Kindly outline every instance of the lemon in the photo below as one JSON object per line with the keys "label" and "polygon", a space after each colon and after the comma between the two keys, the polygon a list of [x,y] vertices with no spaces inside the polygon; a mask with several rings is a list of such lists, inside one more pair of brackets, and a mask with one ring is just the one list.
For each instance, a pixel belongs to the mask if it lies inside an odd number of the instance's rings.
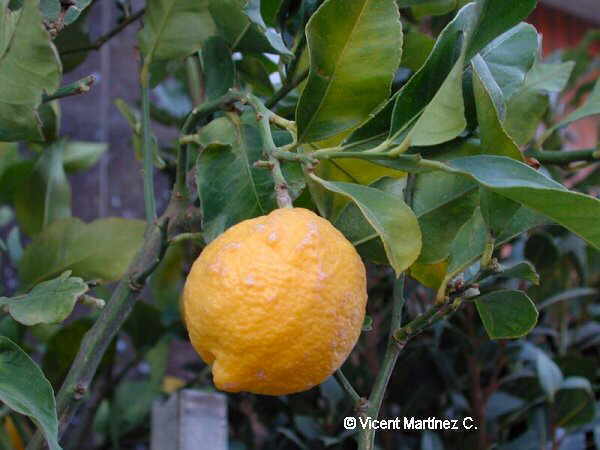
{"label": "lemon", "polygon": [[211,365],[214,383],[218,389],[231,392],[245,391],[261,394],[280,395],[304,391],[322,382],[343,364],[361,333],[367,299],[365,267],[352,244],[326,220],[303,208],[277,209],[268,215],[244,221],[232,227],[208,245],[193,264],[183,291],[183,315],[193,346],[207,364]]}

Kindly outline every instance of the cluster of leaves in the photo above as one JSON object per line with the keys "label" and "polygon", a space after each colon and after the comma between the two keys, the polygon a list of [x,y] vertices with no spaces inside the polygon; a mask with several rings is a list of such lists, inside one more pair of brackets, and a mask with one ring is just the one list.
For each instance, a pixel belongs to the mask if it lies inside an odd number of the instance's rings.
{"label": "cluster of leaves", "polygon": [[[398,433],[381,435],[383,448],[486,448],[493,441],[500,448],[583,448],[587,439],[600,441],[596,405],[599,315],[597,304],[600,202],[596,198],[598,166],[568,190],[562,183],[575,169],[564,129],[572,122],[600,113],[600,82],[581,83],[596,64],[586,50],[597,36],[591,35],[580,47],[540,60],[540,35],[523,21],[535,6],[535,0],[478,0],[474,2],[437,0],[148,0],[139,37],[142,90],[151,88],[153,103],[139,107],[118,100],[117,106],[132,128],[132,147],[146,162],[146,181],[153,170],[194,170],[194,195],[202,214],[201,244],[208,243],[233,224],[277,208],[282,188],[295,206],[313,208],[339,228],[373,266],[369,310],[371,321],[344,370],[359,392],[368,392],[381,366],[378,356],[386,343],[394,275],[410,274],[404,323],[461,294],[465,306],[406,349],[392,380],[382,416],[475,416],[479,433]],[[106,217],[87,224],[71,216],[71,192],[67,173],[92,168],[107,146],[61,139],[59,96],[81,92],[81,84],[59,88],[62,72],[81,63],[92,43],[86,31],[88,1],[0,0],[0,224],[11,229],[0,245],[3,259],[18,269],[20,286],[1,299],[0,400],[13,411],[28,416],[42,429],[52,450],[60,449],[53,387],[58,388],[97,312],[83,309],[79,318],[61,326],[78,302],[95,304],[110,291],[103,284],[120,280],[143,242],[144,222]],[[185,335],[178,316],[177,299],[185,267],[198,251],[186,244],[171,245],[150,282],[152,304],[139,303],[117,339],[121,348],[112,347],[105,355],[86,410],[69,439],[75,449],[95,430],[99,443],[147,440],[148,414],[154,398],[174,388],[166,375],[171,340]],[[276,399],[232,395],[232,448],[344,448],[355,437],[341,426],[354,407],[334,378],[308,393]],[[162,148],[149,130],[149,119],[183,129],[173,147]],[[201,375],[177,383],[208,388],[207,372],[197,365],[192,368]],[[22,438],[31,434],[30,422],[12,413]],[[175,150],[187,145],[187,166],[175,168]],[[195,120],[199,110],[220,103],[211,116]],[[577,152],[583,162],[598,159],[597,151]],[[565,92],[574,92],[568,114],[563,114]],[[135,22],[125,2],[123,23]],[[0,428],[0,448],[11,446]],[[43,371],[23,349],[39,358]],[[145,202],[153,203],[150,182]]]}

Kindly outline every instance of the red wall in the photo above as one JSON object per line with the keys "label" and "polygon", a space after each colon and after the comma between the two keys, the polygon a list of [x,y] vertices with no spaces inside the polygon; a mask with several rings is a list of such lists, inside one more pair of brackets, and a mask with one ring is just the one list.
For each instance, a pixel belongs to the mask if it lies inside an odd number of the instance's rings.
{"label": "red wall", "polygon": [[[558,49],[577,46],[588,31],[594,28],[600,28],[600,24],[594,24],[556,9],[542,5],[537,7],[527,21],[533,24],[543,36],[543,54],[547,55]],[[568,147],[575,148],[589,148],[598,146],[598,130],[600,123],[598,116],[580,121],[570,127],[575,139]],[[596,45],[590,52],[596,55],[600,55],[600,45]],[[600,71],[590,75],[589,80],[597,79],[600,75]]]}

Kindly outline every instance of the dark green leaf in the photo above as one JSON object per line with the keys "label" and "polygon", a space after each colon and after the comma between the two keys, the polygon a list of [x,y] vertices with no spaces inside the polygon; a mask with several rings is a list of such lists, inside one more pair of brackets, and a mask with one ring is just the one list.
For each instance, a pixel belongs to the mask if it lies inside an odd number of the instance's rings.
{"label": "dark green leaf", "polygon": [[473,74],[473,84],[479,128],[479,133],[481,137],[482,147],[487,154],[493,154],[501,156],[506,156],[523,162],[523,157],[517,145],[509,136],[503,126],[502,122],[505,112],[505,104],[502,92],[493,77],[488,67],[482,57],[478,55],[472,60]]}
{"label": "dark green leaf", "polygon": [[0,336],[0,399],[10,408],[19,413],[29,416],[36,422],[43,432],[49,445],[50,450],[62,450],[57,441],[58,427],[54,394],[51,386],[41,370],[29,356],[8,338]]}
{"label": "dark green leaf", "polygon": [[69,25],[77,20],[77,19],[82,13],[92,2],[92,0],[74,0],[74,2],[69,6],[64,14],[64,24]]}
{"label": "dark green leaf", "polygon": [[526,75],[532,68],[538,54],[538,33],[532,25],[521,23],[498,37],[479,53],[493,78],[501,90],[505,99],[510,98],[515,91],[524,83]]}
{"label": "dark green leaf", "polygon": [[108,144],[100,142],[69,141],[65,144],[63,156],[63,162],[65,170],[69,172],[75,172],[89,169],[96,164],[108,148]]}
{"label": "dark green leaf", "polygon": [[482,215],[491,234],[495,238],[501,235],[510,222],[513,217],[521,207],[520,204],[487,189],[481,187],[480,192],[480,204]]}
{"label": "dark green leaf", "polygon": [[274,183],[268,170],[254,167],[254,163],[262,158],[262,142],[257,128],[249,125],[236,125],[228,123],[229,137],[224,135],[223,139],[229,139],[233,136],[236,140],[233,146],[215,143],[204,148],[198,158],[196,166],[196,178],[203,215],[203,229],[208,243],[229,227],[243,220],[266,214],[276,208]]}
{"label": "dark green leaf", "polygon": [[[433,145],[447,141],[455,137],[463,131],[466,125],[462,89],[462,79],[465,62],[466,47],[477,21],[480,11],[476,4],[469,4],[460,10],[454,19],[447,25],[439,36],[426,62],[421,68],[395,96],[395,103],[388,140],[398,143],[407,140],[413,145]],[[404,133],[409,129],[408,136]]]}
{"label": "dark green leaf", "polygon": [[312,17],[307,27],[307,36],[311,62],[308,81],[299,101],[296,113],[299,142],[319,141],[355,127],[365,120],[372,111],[388,97],[394,74],[400,62],[402,41],[402,31],[397,8],[393,0],[327,0]]}
{"label": "dark green leaf", "polygon": [[9,313],[15,320],[27,326],[43,323],[48,324],[62,322],[70,315],[79,297],[88,291],[88,287],[81,278],[70,277],[70,271],[66,271],[60,276],[54,279],[37,284],[30,292],[24,295],[12,298],[0,297],[0,305],[7,305]]}
{"label": "dark green leaf", "polygon": [[159,309],[145,302],[138,302],[135,307],[132,313],[126,322],[123,329],[131,339],[136,351],[142,351],[149,347],[154,346],[162,336],[165,330],[161,322],[161,313]]}
{"label": "dark green leaf", "polygon": [[64,142],[58,142],[45,150],[40,156],[34,167],[33,171],[27,179],[23,180],[20,188],[16,191],[14,200],[17,219],[21,227],[29,236],[33,236],[41,231],[50,224],[57,220],[71,217],[71,188],[64,169],[63,162]]}
{"label": "dark green leaf", "polygon": [[202,60],[204,72],[204,78],[206,97],[208,101],[217,99],[226,93],[233,87],[235,75],[235,69],[232,58],[230,49],[224,39],[218,36],[213,36],[204,43],[202,50]]}
{"label": "dark green leaf", "polygon": [[417,176],[413,198],[413,208],[418,218],[423,237],[423,248],[419,257],[418,262],[422,264],[430,264],[440,262],[448,257],[452,243],[459,230],[472,216],[478,202],[478,193],[475,184],[469,180],[455,175],[437,172],[430,172]]}
{"label": "dark green leaf", "polygon": [[258,53],[276,53],[287,55],[289,52],[279,37],[271,33],[267,35],[264,28],[256,23],[252,22],[245,12],[246,0],[209,0],[209,7],[213,18],[223,36],[229,44],[232,50],[238,50],[243,52]]}
{"label": "dark green leaf", "polygon": [[74,218],[55,222],[41,233],[27,246],[19,267],[19,274],[24,286],[30,286],[58,275],[67,270],[73,270],[73,275],[88,280],[99,279],[106,282],[115,281],[121,278],[142,243],[145,226],[143,221],[114,218],[99,219],[88,224]]}
{"label": "dark green leaf", "polygon": [[208,0],[183,1],[177,0],[149,0],[144,18],[144,26],[138,35],[140,50],[144,58],[144,70],[148,71],[153,63],[183,58],[199,50],[206,39],[215,34],[215,26],[208,10]]}
{"label": "dark green leaf", "polygon": [[421,248],[421,232],[416,218],[413,212],[404,202],[402,197],[377,190],[371,187],[341,182],[330,182],[314,176],[313,179],[327,189],[350,198],[354,201],[370,224],[377,233],[383,242],[389,262],[398,275],[412,265],[419,255]]}
{"label": "dark green leaf", "polygon": [[8,6],[10,0],[0,0],[0,22],[3,28],[0,37],[0,141],[42,140],[41,120],[37,111],[45,92],[53,92],[59,87],[61,68],[59,60],[48,33],[44,27],[37,0],[24,0],[22,7],[12,11]]}
{"label": "dark green leaf", "polygon": [[538,285],[540,280],[538,275],[533,264],[528,261],[523,261],[511,266],[503,269],[501,273],[502,277],[519,279],[529,281],[534,284]]}
{"label": "dark green leaf", "polygon": [[579,377],[566,378],[556,394],[555,403],[555,424],[560,427],[574,427],[584,425],[590,422],[594,419],[596,410],[595,405],[595,398],[591,384],[587,379]]}
{"label": "dark green leaf", "polygon": [[536,64],[527,75],[525,82],[511,97],[508,102],[506,116],[504,123],[505,129],[518,145],[526,145],[534,136],[540,121],[549,106],[548,92],[560,92],[565,87],[575,63],[570,62],[558,63]]}
{"label": "dark green leaf", "polygon": [[522,337],[531,331],[537,323],[538,313],[531,299],[523,291],[516,291],[502,290],[486,294],[476,299],[476,306],[485,328],[488,334],[491,339],[509,339]]}
{"label": "dark green leaf", "polygon": [[281,35],[270,29],[268,29],[263,17],[261,9],[261,0],[247,0],[245,11],[248,17],[257,28],[266,37],[272,48],[276,50],[280,54],[290,56],[293,54],[286,47]]}
{"label": "dark green leaf", "polygon": [[600,214],[600,200],[580,193],[569,191],[562,185],[546,177],[525,164],[504,157],[490,156],[475,156],[452,160],[449,165],[472,177],[482,185],[497,193],[536,211],[545,215],[552,220],[577,234],[596,248],[600,248],[600,229],[597,225]]}

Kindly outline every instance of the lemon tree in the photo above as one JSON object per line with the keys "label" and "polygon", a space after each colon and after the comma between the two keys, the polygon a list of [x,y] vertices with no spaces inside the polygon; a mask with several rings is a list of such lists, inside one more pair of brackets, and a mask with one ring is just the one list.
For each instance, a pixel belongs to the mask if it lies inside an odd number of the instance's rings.
{"label": "lemon tree", "polygon": [[[0,291],[0,448],[80,448],[95,429],[93,448],[133,441],[146,446],[149,411],[156,398],[186,386],[252,395],[228,396],[233,418],[250,417],[250,425],[231,423],[233,448],[399,448],[556,448],[600,440],[597,422],[598,309],[600,217],[598,148],[569,149],[569,124],[600,114],[600,85],[590,49],[599,37],[592,32],[576,47],[542,59],[540,32],[526,22],[537,0],[301,0],[146,0],[144,9],[132,10],[129,2],[118,2],[122,15],[109,32],[93,40],[86,28],[96,18],[88,0],[0,0],[0,261],[12,279]],[[106,217],[87,222],[73,216],[73,203],[86,194],[72,188],[70,174],[91,171],[107,150],[107,144],[73,140],[61,132],[60,108],[70,107],[63,99],[96,89],[93,73],[69,84],[62,77],[113,38],[139,51],[139,105],[114,98],[121,119],[131,127],[131,150],[142,168],[144,220]],[[343,429],[343,417],[355,415],[362,423],[397,416],[471,416],[478,428],[449,434],[434,430],[389,434],[378,443],[374,428]],[[177,362],[178,344],[195,349],[199,356]],[[157,123],[174,130],[172,141],[160,140]],[[183,380],[172,374],[178,364],[195,375]],[[166,207],[161,201],[165,184],[171,186]],[[120,32],[137,27],[134,39]]]}

